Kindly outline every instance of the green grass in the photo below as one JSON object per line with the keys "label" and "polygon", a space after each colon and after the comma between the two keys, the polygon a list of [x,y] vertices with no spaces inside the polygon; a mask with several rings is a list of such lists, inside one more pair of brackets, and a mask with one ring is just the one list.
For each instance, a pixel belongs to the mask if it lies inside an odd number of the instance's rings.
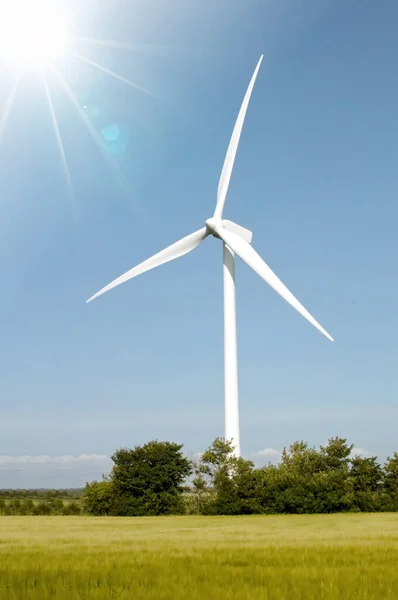
{"label": "green grass", "polygon": [[0,599],[41,600],[60,598],[67,600],[90,598],[108,600],[113,598],[140,600],[246,600],[284,599],[288,600],[363,599],[385,600],[398,598],[398,514],[363,515],[342,515],[294,516],[138,518],[134,519],[70,517],[0,517]]}

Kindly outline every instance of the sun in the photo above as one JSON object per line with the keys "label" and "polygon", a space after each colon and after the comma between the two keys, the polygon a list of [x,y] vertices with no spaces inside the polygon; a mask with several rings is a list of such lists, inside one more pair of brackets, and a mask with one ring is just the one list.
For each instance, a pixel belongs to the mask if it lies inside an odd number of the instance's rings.
{"label": "sun", "polygon": [[[63,0],[0,0],[0,74],[1,92],[3,92],[3,81],[11,80],[9,89],[5,91],[5,103],[0,96],[0,145],[10,119],[21,82],[25,75],[42,81],[45,98],[47,102],[65,178],[71,200],[75,199],[71,176],[51,89],[51,83],[55,80],[75,107],[79,115],[113,174],[118,181],[124,194],[130,194],[125,176],[117,161],[113,161],[110,153],[126,151],[127,134],[120,129],[116,122],[102,123],[100,131],[96,126],[93,114],[87,114],[86,106],[82,107],[78,95],[71,88],[62,71],[66,64],[71,65],[70,58],[83,62],[92,70],[96,70],[129,86],[141,94],[145,94],[152,98],[157,98],[149,91],[140,85],[87,57],[86,50],[93,46],[118,50],[142,51],[143,45],[111,40],[73,36],[67,25],[68,3]],[[158,47],[149,44],[149,49]],[[62,57],[68,61],[57,61]]]}
{"label": "sun", "polygon": [[43,0],[36,2],[32,1],[14,2],[10,0],[0,0],[2,5],[0,9],[0,17],[1,21],[0,28],[2,52],[6,61],[20,68],[30,68],[45,69],[53,66],[56,60],[65,50],[66,42],[66,25],[63,16],[54,11],[52,3]]}

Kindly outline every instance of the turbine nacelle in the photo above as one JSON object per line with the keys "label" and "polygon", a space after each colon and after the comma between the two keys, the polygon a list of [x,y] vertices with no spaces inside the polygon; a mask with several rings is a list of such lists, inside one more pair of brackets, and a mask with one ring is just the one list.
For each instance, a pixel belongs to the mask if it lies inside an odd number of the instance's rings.
{"label": "turbine nacelle", "polygon": [[224,219],[220,219],[216,217],[212,217],[206,221],[206,226],[210,234],[222,240],[222,236],[218,235],[218,230],[221,228],[233,233],[239,236],[250,245],[252,240],[252,235],[253,235],[251,231],[229,220]]}

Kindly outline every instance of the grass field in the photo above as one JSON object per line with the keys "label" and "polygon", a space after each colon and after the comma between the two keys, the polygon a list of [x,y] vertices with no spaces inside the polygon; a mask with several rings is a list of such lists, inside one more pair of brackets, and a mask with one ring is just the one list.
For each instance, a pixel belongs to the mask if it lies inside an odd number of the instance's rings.
{"label": "grass field", "polygon": [[368,599],[381,600],[398,598],[398,514],[362,515],[344,515],[294,516],[138,518],[134,519],[69,517],[0,517],[0,599],[37,600],[60,598],[67,600],[91,598],[98,599],[172,600],[191,599],[211,600],[314,599]]}

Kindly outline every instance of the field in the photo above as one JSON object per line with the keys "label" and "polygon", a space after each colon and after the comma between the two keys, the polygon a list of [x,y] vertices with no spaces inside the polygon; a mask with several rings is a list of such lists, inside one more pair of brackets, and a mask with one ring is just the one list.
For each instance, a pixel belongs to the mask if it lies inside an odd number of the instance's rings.
{"label": "field", "polygon": [[98,599],[176,600],[189,599],[205,600],[326,599],[367,599],[382,600],[398,598],[398,514],[365,515],[340,515],[225,517],[181,517],[125,519],[119,518],[52,517],[0,517],[0,599],[37,600],[60,598],[67,600],[91,598]]}

